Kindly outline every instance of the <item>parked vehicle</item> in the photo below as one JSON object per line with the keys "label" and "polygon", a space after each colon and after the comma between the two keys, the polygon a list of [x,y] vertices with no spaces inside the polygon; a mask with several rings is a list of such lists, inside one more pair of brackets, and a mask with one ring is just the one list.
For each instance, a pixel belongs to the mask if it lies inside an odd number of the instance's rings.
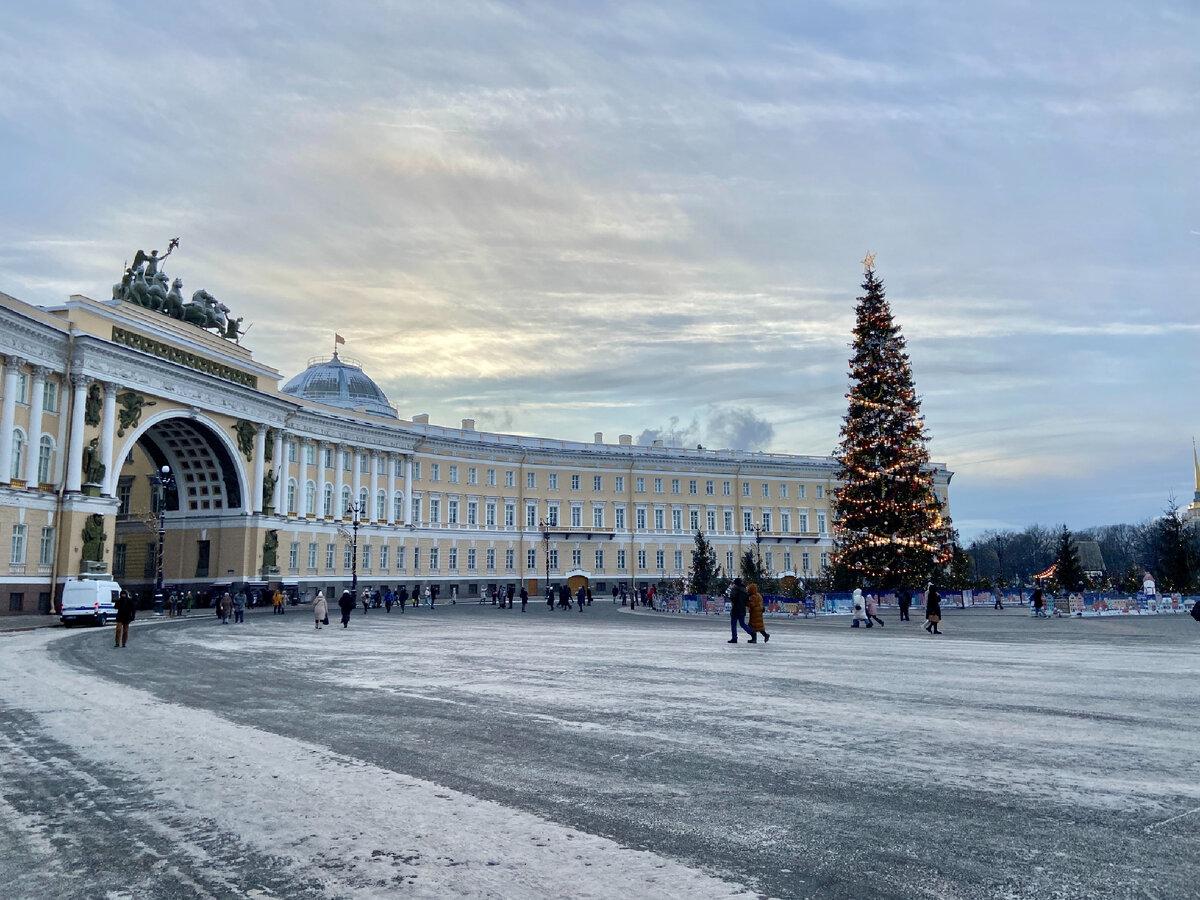
{"label": "parked vehicle", "polygon": [[85,576],[77,580],[70,580],[64,583],[60,619],[65,627],[83,621],[103,626],[116,615],[116,602],[121,590],[120,585],[106,576],[99,578],[90,578]]}

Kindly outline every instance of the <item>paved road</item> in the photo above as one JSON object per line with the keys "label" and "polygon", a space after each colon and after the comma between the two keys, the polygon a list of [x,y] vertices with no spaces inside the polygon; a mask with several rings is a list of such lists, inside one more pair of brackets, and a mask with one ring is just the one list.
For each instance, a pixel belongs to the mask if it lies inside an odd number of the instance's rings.
{"label": "paved road", "polygon": [[[297,738],[378,767],[415,776],[637,848],[650,850],[776,897],[1192,897],[1200,821],[1200,768],[1195,761],[1195,652],[1200,631],[1186,616],[1032,622],[1024,611],[947,613],[943,639],[927,637],[914,623],[851,632],[844,619],[768,622],[774,638],[768,646],[727,646],[724,621],[625,612],[604,602],[582,612],[551,612],[535,603],[528,614],[469,604],[397,614],[356,613],[351,628],[314,632],[304,608],[279,617],[256,613],[238,630],[205,616],[135,628],[129,650],[113,652],[107,632],[82,632],[50,645],[49,652],[74,667],[272,734]],[[106,843],[125,832],[170,864],[170,878],[146,897],[189,896],[189,871],[172,847],[205,845],[205,829],[187,821],[171,839],[137,824],[155,801],[155,785],[106,784],[100,771],[82,779],[69,773],[82,751],[42,735],[36,718],[13,704],[0,706],[11,775],[1,778],[7,802],[32,814],[66,796],[88,798],[73,813],[95,818],[96,832],[53,848],[59,865],[92,868],[98,886],[121,884],[121,871],[105,858]],[[290,882],[281,862],[247,843],[227,878],[255,870],[281,896],[320,896],[316,886]],[[36,873],[49,851],[10,835],[0,854],[0,871]],[[197,759],[221,752],[197,736]]]}

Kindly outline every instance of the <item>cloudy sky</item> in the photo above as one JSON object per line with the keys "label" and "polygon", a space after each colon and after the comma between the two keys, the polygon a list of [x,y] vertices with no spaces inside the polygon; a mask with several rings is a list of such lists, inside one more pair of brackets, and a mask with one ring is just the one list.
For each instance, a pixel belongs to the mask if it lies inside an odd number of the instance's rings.
{"label": "cloudy sky", "polygon": [[182,241],[165,269],[190,291],[205,287],[253,325],[245,343],[288,378],[331,347],[335,329],[401,411],[449,424],[473,415],[483,428],[578,439],[660,431],[690,443],[811,454],[832,452],[844,412],[849,335],[865,252],[871,249],[908,342],[935,458],[953,468],[952,515],[966,539],[986,528],[1138,521],[1191,496],[1200,261],[1200,12],[1190,0],[819,2],[393,2],[308,4],[235,0],[184,4],[49,2],[0,7],[0,291],[46,306],[79,292],[103,300],[135,251]]}

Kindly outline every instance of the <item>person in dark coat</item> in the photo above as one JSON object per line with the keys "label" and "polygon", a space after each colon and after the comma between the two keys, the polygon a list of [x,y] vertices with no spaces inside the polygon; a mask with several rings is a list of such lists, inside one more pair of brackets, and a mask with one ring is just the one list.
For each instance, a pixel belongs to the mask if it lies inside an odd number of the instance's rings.
{"label": "person in dark coat", "polygon": [[515,587],[513,584],[509,584],[507,588],[507,608],[513,608],[513,602],[515,595]]}
{"label": "person in dark coat", "polygon": [[396,602],[401,613],[403,613],[408,601],[408,593],[406,585],[400,585],[396,598]]}
{"label": "person in dark coat", "polygon": [[752,638],[756,637],[755,633],[750,629],[745,620],[749,595],[741,577],[736,577],[731,585],[729,594],[731,605],[731,632],[732,636],[728,643],[738,643],[738,625]]}
{"label": "person in dark coat", "polygon": [[383,600],[385,612],[390,613],[392,607],[394,602],[394,597],[390,586],[386,586],[383,595]]}
{"label": "person in dark coat", "polygon": [[570,596],[570,589],[564,582],[559,589],[559,608],[569,609],[571,605]]}
{"label": "person in dark coat", "polygon": [[121,590],[116,605],[116,615],[115,619],[116,625],[114,648],[125,647],[127,643],[130,623],[134,620],[136,613],[136,603],[126,590]]}
{"label": "person in dark coat", "polygon": [[590,586],[586,588],[586,595],[587,605],[591,606],[593,601],[593,597],[592,592]]}
{"label": "person in dark coat", "polygon": [[907,588],[902,588],[898,593],[898,604],[900,612],[900,621],[910,621],[909,612],[912,600],[911,592]]}
{"label": "person in dark coat", "polygon": [[612,596],[614,605],[616,604],[619,594],[619,589],[615,584],[612,589]]}
{"label": "person in dark coat", "polygon": [[941,618],[940,597],[937,591],[930,585],[926,596],[925,613],[926,620],[925,630],[933,635],[938,635],[942,634],[938,627]]}
{"label": "person in dark coat", "polygon": [[342,613],[342,623],[344,628],[348,627],[351,615],[357,606],[357,602],[351,590],[344,590],[339,600],[339,607]]}
{"label": "person in dark coat", "polygon": [[584,586],[581,585],[577,590],[576,597],[579,611],[582,612],[584,608],[586,600],[586,594]]}
{"label": "person in dark coat", "polygon": [[546,593],[547,599],[547,605],[552,611],[554,607],[554,590],[553,586],[548,584]]}
{"label": "person in dark coat", "polygon": [[522,613],[526,612],[526,608],[528,603],[529,597],[528,592],[525,586],[522,586],[520,591],[521,609]]}
{"label": "person in dark coat", "polygon": [[1035,617],[1047,617],[1045,610],[1044,592],[1042,588],[1037,588],[1033,593],[1031,599]]}

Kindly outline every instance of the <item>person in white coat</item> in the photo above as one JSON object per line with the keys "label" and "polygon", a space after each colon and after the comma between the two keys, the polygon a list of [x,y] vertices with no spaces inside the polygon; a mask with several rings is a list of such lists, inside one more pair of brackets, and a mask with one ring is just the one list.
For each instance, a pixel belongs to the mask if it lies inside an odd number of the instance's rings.
{"label": "person in white coat", "polygon": [[866,622],[867,626],[870,627],[870,620],[867,616],[865,609],[865,603],[861,589],[857,588],[853,591],[852,600],[852,620],[851,627],[857,628],[860,627],[862,622]]}
{"label": "person in white coat", "polygon": [[323,592],[318,591],[313,604],[313,610],[316,629],[320,629],[328,613],[328,607],[326,599]]}

